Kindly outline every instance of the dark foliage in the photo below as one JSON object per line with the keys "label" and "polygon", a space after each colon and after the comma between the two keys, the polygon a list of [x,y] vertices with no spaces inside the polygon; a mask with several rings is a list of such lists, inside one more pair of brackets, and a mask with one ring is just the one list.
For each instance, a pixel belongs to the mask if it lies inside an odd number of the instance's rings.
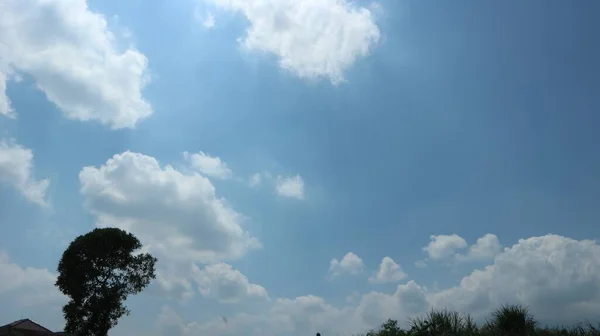
{"label": "dark foliage", "polygon": [[136,294],[142,291],[155,277],[155,264],[157,259],[148,254],[133,254],[142,247],[140,241],[133,235],[122,230],[114,228],[104,228],[94,230],[75,239],[64,252],[58,266],[58,277],[56,285],[62,293],[70,297],[70,301],[62,308],[66,321],[65,331],[79,335],[92,336],[106,336],[109,329],[116,325],[119,318],[130,313],[123,303],[129,294]]}
{"label": "dark foliage", "polygon": [[491,335],[503,336],[508,335],[513,336],[523,336],[532,335],[536,332],[537,323],[526,307],[519,305],[508,305],[502,307],[494,312],[493,312],[492,317],[483,328]]}
{"label": "dark foliage", "polygon": [[528,312],[527,308],[520,305],[506,305],[495,311],[487,322],[480,329],[469,315],[462,315],[457,312],[446,310],[432,310],[423,317],[409,320],[410,330],[402,330],[398,325],[398,321],[390,319],[383,323],[379,329],[368,332],[365,336],[484,336],[600,336],[600,327],[595,327],[589,322],[568,328],[540,328],[532,315]]}

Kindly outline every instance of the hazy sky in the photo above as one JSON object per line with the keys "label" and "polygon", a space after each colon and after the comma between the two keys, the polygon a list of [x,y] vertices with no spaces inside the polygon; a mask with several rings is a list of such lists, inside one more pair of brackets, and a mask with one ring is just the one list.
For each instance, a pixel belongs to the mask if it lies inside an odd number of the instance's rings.
{"label": "hazy sky", "polygon": [[473,314],[480,321],[491,310],[505,303],[525,303],[543,323],[569,323],[584,320],[600,321],[600,246],[593,240],[600,236],[600,97],[600,2],[592,0],[475,1],[243,0],[0,0],[0,303],[1,325],[26,316],[56,330],[63,328],[61,307],[66,301],[53,286],[59,257],[72,239],[97,227],[116,226],[133,232],[158,259],[156,280],[141,294],[126,301],[133,314],[123,318],[110,335],[349,335],[377,326],[387,318],[406,319],[435,307],[448,307]]}

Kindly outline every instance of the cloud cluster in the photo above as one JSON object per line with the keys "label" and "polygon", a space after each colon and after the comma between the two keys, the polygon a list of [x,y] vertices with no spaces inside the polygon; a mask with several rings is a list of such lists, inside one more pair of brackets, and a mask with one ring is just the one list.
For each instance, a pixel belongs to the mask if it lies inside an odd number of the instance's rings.
{"label": "cloud cluster", "polygon": [[[470,246],[464,238],[456,234],[450,235],[434,235],[430,237],[430,242],[423,249],[427,254],[429,259],[434,261],[457,262],[480,261],[491,260],[502,251],[502,246],[497,236],[493,234],[487,234],[477,239],[476,243]],[[418,266],[424,266],[424,261],[418,261]],[[466,253],[460,252],[468,247]]]}
{"label": "cloud cluster", "polygon": [[12,141],[0,140],[0,183],[11,185],[22,193],[26,199],[42,206],[47,206],[46,195],[46,191],[50,183],[49,179],[36,180],[34,177],[33,166],[33,152],[29,149],[17,144]]}
{"label": "cloud cluster", "polygon": [[260,335],[266,333],[300,335],[318,332],[330,334],[351,334],[375,327],[388,318],[397,319],[402,325],[407,318],[421,314],[433,307],[454,309],[472,314],[479,322],[494,309],[505,303],[519,303],[529,306],[532,312],[541,322],[554,324],[571,323],[587,319],[596,322],[600,317],[600,246],[595,241],[585,240],[580,241],[556,235],[546,235],[519,240],[516,244],[499,253],[491,264],[464,277],[457,286],[435,291],[431,291],[411,280],[404,284],[400,284],[393,293],[371,292],[363,294],[356,304],[337,307],[327,303],[324,299],[316,296],[303,296],[292,299],[282,298],[275,300],[270,308],[251,314],[244,313],[227,318],[228,323],[218,320],[201,323],[183,323],[174,310],[169,310],[171,322],[175,321],[180,331],[187,331],[175,335],[189,335],[200,332],[227,335]]}
{"label": "cloud cluster", "polygon": [[147,58],[137,50],[130,48],[120,52],[114,34],[108,29],[106,19],[100,14],[93,12],[88,8],[86,0],[6,0],[1,3],[0,18],[0,91],[0,114],[12,117],[16,115],[6,94],[6,82],[19,73],[27,74],[34,80],[37,88],[69,118],[84,121],[91,120],[100,122],[114,128],[134,127],[138,121],[149,116],[152,112],[151,106],[142,96],[142,90],[149,80],[147,72]]}
{"label": "cloud cluster", "polygon": [[380,32],[372,12],[368,9],[346,0],[203,0],[207,3],[222,9],[242,14],[250,22],[247,31],[241,42],[246,49],[269,53],[277,57],[280,67],[302,78],[312,79],[322,77],[327,78],[336,85],[344,80],[344,73],[358,58],[368,55],[373,47],[380,39]]}

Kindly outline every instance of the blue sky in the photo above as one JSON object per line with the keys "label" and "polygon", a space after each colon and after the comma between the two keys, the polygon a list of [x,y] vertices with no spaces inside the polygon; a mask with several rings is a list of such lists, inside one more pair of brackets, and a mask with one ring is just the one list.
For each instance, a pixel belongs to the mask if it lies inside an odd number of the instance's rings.
{"label": "blue sky", "polygon": [[16,308],[0,308],[0,315],[11,321],[26,316],[59,330],[63,324],[60,309],[65,300],[52,286],[58,259],[69,241],[97,226],[116,226],[132,231],[159,260],[158,278],[145,292],[128,301],[132,312],[110,334],[135,335],[141,323],[147,335],[245,334],[300,335],[317,332],[345,335],[366,330],[391,317],[403,321],[434,306],[455,308],[480,318],[503,303],[525,303],[545,323],[567,323],[600,318],[600,248],[594,240],[599,237],[600,159],[598,152],[600,45],[597,41],[599,3],[593,1],[457,2],[306,0],[67,1],[7,0],[0,15],[0,275],[16,280],[0,285],[0,298]]}

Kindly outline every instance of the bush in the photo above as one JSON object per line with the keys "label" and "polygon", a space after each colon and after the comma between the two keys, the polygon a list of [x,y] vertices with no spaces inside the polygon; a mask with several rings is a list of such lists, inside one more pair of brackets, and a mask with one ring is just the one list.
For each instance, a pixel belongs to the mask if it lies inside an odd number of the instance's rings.
{"label": "bush", "polygon": [[490,318],[480,329],[476,324],[471,316],[448,310],[432,310],[423,317],[409,320],[410,330],[406,331],[399,327],[397,320],[390,319],[383,323],[378,330],[372,330],[363,336],[600,336],[600,324],[597,328],[588,322],[569,328],[563,327],[547,328],[549,327],[540,328],[535,318],[531,315],[526,307],[519,305],[506,305],[493,312]]}
{"label": "bush", "polygon": [[446,335],[466,336],[478,335],[478,329],[470,315],[460,315],[458,312],[446,310],[433,310],[426,314],[425,318],[410,319],[410,324],[411,328],[410,335],[421,336]]}

